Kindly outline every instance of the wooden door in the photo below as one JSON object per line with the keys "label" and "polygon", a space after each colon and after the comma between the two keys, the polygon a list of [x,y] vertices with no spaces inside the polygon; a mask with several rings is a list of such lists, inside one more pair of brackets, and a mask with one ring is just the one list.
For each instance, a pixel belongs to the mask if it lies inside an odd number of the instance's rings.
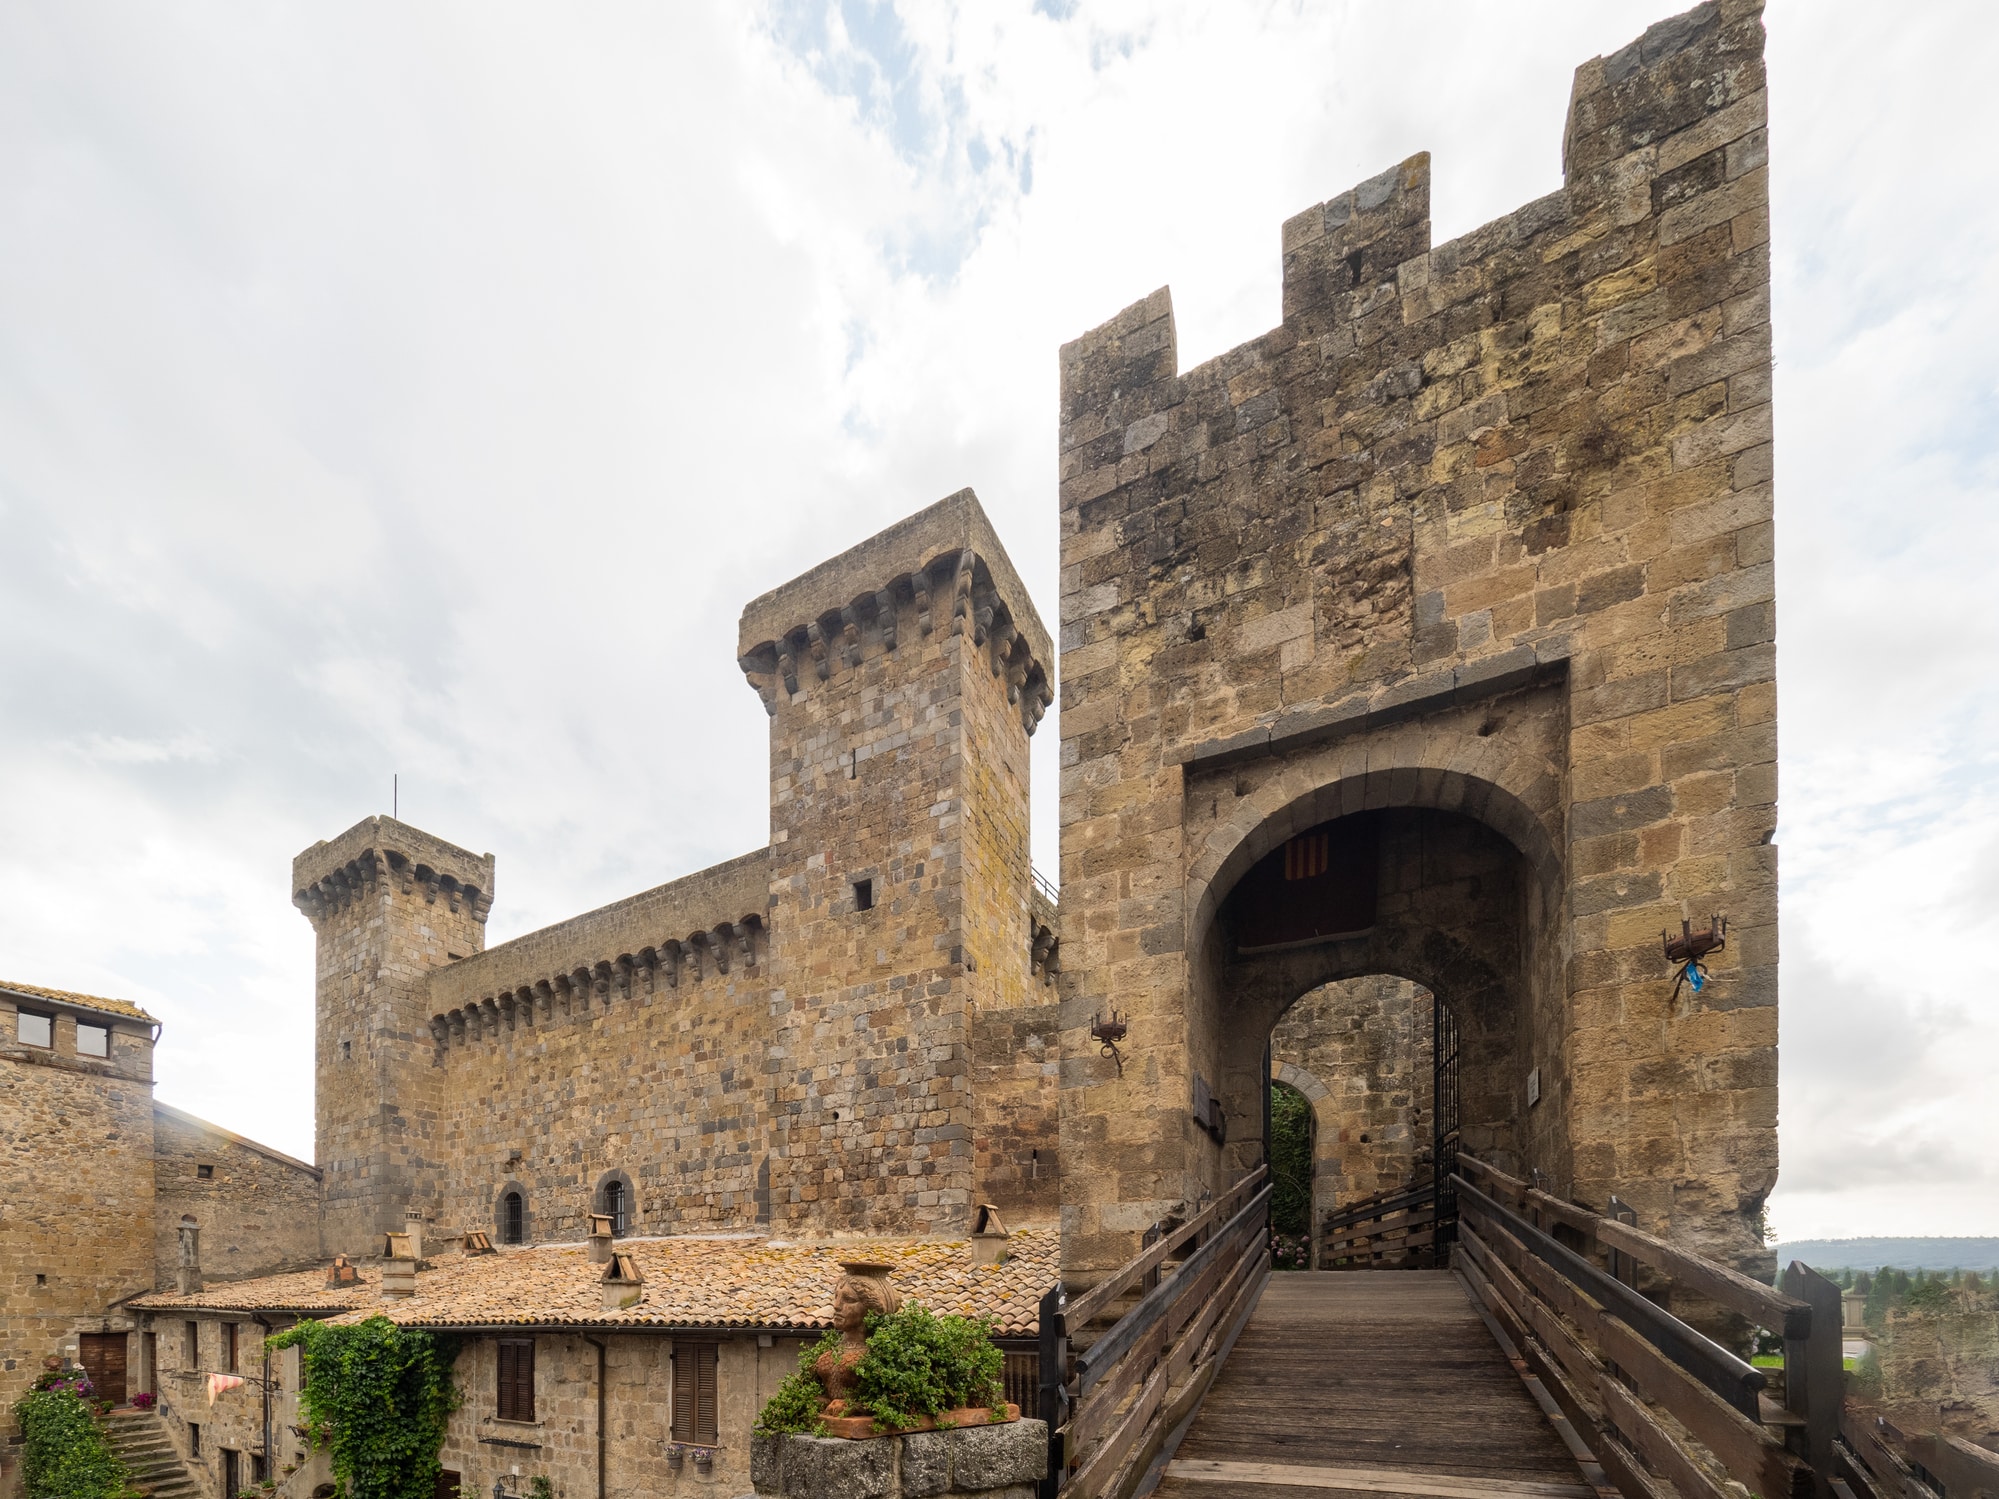
{"label": "wooden door", "polygon": [[96,1390],[97,1396],[123,1406],[127,1399],[127,1334],[82,1334],[80,1341],[80,1359]]}
{"label": "wooden door", "polygon": [[434,1490],[434,1499],[460,1499],[461,1476],[459,1472],[448,1470],[441,1470],[438,1475]]}

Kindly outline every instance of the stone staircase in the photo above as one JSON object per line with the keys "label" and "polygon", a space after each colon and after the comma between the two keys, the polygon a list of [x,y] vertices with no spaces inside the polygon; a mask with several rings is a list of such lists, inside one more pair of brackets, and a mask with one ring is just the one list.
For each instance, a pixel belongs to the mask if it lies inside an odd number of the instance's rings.
{"label": "stone staircase", "polygon": [[130,1481],[135,1490],[154,1499],[209,1499],[204,1487],[178,1454],[163,1420],[154,1412],[121,1407],[105,1417],[103,1423],[109,1444],[130,1471]]}

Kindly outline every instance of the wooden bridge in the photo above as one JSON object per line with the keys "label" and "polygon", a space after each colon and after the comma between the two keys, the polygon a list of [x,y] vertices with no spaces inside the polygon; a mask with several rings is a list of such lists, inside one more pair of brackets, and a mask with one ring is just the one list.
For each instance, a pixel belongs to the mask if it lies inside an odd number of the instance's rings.
{"label": "wooden bridge", "polygon": [[[1910,1438],[1845,1408],[1839,1288],[1797,1264],[1778,1291],[1640,1230],[1612,1199],[1611,1217],[1554,1197],[1463,1154],[1443,1193],[1403,1192],[1328,1224],[1329,1264],[1426,1264],[1432,1268],[1270,1273],[1267,1174],[1260,1168],[1186,1224],[1154,1232],[1138,1257],[1074,1299],[1052,1290],[1042,1307],[1040,1412],[1051,1424],[1051,1471],[1042,1499],[1300,1499],[1307,1494],[1426,1499],[1823,1499],[1999,1499],[1999,1457],[1951,1439]],[[1677,1304],[1711,1324],[1730,1315],[1784,1339],[1783,1368],[1759,1370],[1667,1309]]]}

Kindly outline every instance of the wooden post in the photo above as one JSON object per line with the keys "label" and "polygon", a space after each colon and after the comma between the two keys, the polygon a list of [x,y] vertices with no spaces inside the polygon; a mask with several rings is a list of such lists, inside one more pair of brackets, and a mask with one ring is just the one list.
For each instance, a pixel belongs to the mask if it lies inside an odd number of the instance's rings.
{"label": "wooden post", "polygon": [[1783,1274],[1783,1292],[1810,1306],[1810,1324],[1804,1338],[1785,1337],[1785,1407],[1804,1419],[1804,1425],[1789,1431],[1793,1451],[1811,1465],[1817,1499],[1835,1499],[1831,1481],[1836,1475],[1834,1445],[1844,1401],[1843,1312],[1840,1286],[1795,1260]]}
{"label": "wooden post", "polygon": [[1066,1296],[1059,1281],[1041,1297],[1038,1320],[1039,1350],[1038,1416],[1046,1423],[1048,1434],[1047,1470],[1039,1486],[1039,1499],[1056,1499],[1066,1476],[1065,1438],[1060,1434],[1069,1417],[1067,1385],[1068,1345],[1064,1315]]}

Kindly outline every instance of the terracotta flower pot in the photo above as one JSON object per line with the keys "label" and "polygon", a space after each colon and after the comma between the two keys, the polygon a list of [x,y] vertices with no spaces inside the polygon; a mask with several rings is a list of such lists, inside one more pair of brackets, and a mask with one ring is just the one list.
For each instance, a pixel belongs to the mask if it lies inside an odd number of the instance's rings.
{"label": "terracotta flower pot", "polygon": [[[926,1416],[917,1418],[915,1424],[898,1428],[878,1428],[874,1418],[866,1415],[826,1417],[823,1423],[829,1436],[855,1440],[925,1431],[1002,1424],[993,1420],[990,1407],[955,1408],[936,1417]],[[1005,1422],[1017,1421],[1020,1413],[1018,1405],[1009,1403],[1005,1408]]]}

